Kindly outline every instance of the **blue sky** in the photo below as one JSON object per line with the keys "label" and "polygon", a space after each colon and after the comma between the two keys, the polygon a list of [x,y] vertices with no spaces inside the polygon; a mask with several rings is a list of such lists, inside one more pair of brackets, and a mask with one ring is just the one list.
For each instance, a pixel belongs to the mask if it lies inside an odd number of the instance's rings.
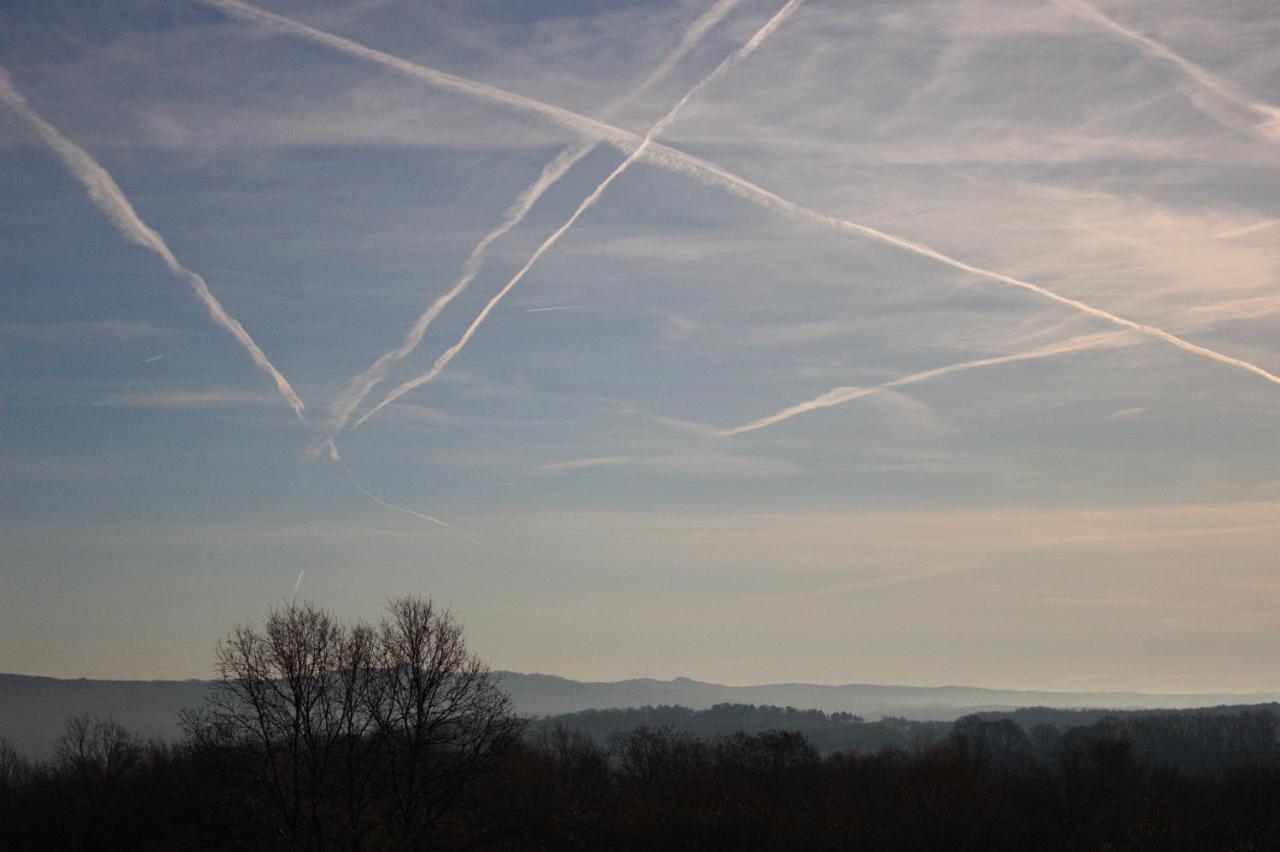
{"label": "blue sky", "polygon": [[[10,79],[0,121],[0,669],[63,676],[204,677],[218,635],[287,598],[301,569],[301,595],[351,618],[374,617],[386,596],[422,592],[456,608],[475,648],[497,667],[589,678],[683,675],[737,683],[788,680],[1161,690],[1276,690],[1280,476],[1276,450],[1280,360],[1280,110],[1266,99],[1280,88],[1280,17],[1268,2],[758,2],[264,2],[260,6],[119,0],[94,4],[17,2],[0,9],[0,63]],[[334,415],[355,377],[401,343],[416,317],[458,281],[474,249],[557,157],[601,136],[476,262],[477,273],[343,423]],[[351,427],[399,385],[425,373],[660,118],[699,82],[707,81],[499,302],[436,377]],[[50,131],[93,158],[181,267],[176,272],[90,196]],[[306,406],[305,425],[227,327],[213,322],[182,270],[197,274]],[[342,464],[308,452],[336,433]],[[317,31],[396,59],[361,58]],[[440,86],[424,67],[462,80]]]}

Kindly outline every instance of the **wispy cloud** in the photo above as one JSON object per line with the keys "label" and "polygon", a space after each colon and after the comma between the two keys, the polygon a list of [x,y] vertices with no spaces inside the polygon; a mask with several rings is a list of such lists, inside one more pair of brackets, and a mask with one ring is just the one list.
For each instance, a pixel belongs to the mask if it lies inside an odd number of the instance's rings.
{"label": "wispy cloud", "polygon": [[601,456],[572,459],[540,465],[535,469],[542,473],[561,473],[602,468],[628,467],[666,477],[697,478],[706,477],[736,479],[772,478],[793,476],[803,472],[797,464],[781,459],[741,455],[706,453],[670,453],[642,456]]}
{"label": "wispy cloud", "polygon": [[275,395],[230,388],[210,388],[195,390],[165,390],[128,392],[94,398],[85,403],[90,406],[111,407],[178,409],[185,410],[272,404],[276,399]]}
{"label": "wispy cloud", "polygon": [[[1169,47],[1117,21],[1086,0],[1056,0],[1058,5],[1091,22],[1140,49],[1143,53],[1176,69],[1192,84],[1215,97],[1252,114],[1254,119],[1262,122],[1251,129],[1270,142],[1280,142],[1280,107],[1248,96],[1199,65],[1187,59]],[[1210,117],[1222,121],[1222,114],[1217,110],[1205,110]]]}
{"label": "wispy cloud", "polygon": [[540,465],[537,469],[543,472],[560,472],[622,465],[635,461],[631,458],[626,456],[600,456],[574,459]]}
{"label": "wispy cloud", "polygon": [[723,436],[732,436],[769,427],[803,414],[843,404],[892,389],[919,383],[958,372],[1065,355],[1099,347],[1120,344],[1120,334],[1086,336],[1037,348],[1026,352],[971,360],[910,374],[872,387],[836,387],[815,398],[790,406],[772,414],[735,427],[721,430],[716,434]]}
{"label": "wispy cloud", "polygon": [[0,334],[50,344],[71,344],[90,343],[104,338],[121,341],[154,337],[166,334],[166,330],[147,323],[116,320],[99,320],[95,321],[68,321],[41,323],[0,323]]}
{"label": "wispy cloud", "polygon": [[583,310],[587,307],[583,305],[561,305],[559,306],[552,306],[528,308],[524,309],[526,313],[532,313],[551,312],[566,311]]}
{"label": "wispy cloud", "polygon": [[1280,218],[1275,218],[1221,231],[1213,234],[1214,239],[1231,240],[1268,230],[1280,224]]}
{"label": "wispy cloud", "polygon": [[1150,406],[1137,406],[1118,410],[1106,416],[1105,420],[1116,422],[1137,420],[1141,418],[1151,410]]}

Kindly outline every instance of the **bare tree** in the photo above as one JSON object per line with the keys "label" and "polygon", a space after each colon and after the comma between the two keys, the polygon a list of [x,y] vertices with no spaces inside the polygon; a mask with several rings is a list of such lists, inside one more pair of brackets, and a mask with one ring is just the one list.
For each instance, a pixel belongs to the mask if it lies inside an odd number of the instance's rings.
{"label": "bare tree", "polygon": [[463,630],[448,611],[439,612],[428,599],[409,597],[392,600],[377,632],[378,663],[369,708],[378,733],[381,793],[387,808],[388,827],[397,845],[414,849],[424,848],[444,834],[459,837],[469,832],[464,820],[459,819],[474,809],[482,790],[480,783],[519,739],[525,724],[513,714],[509,697],[499,689],[488,667],[466,649]]}
{"label": "bare tree", "polygon": [[444,835],[462,836],[467,820],[458,816],[474,806],[482,780],[520,735],[523,723],[512,715],[509,700],[497,687],[487,668],[466,650],[461,629],[448,613],[438,613],[428,599],[403,598],[390,601],[387,616],[378,627],[341,625],[329,614],[309,603],[270,611],[264,627],[238,626],[218,645],[218,677],[202,713],[186,716],[185,730],[217,760],[236,793],[233,800],[286,844],[311,848],[423,847]]}
{"label": "bare tree", "polygon": [[112,719],[83,715],[69,718],[66,722],[64,732],[56,742],[54,764],[57,772],[67,780],[69,790],[84,814],[85,842],[92,845],[121,806],[122,789],[129,773],[137,768],[142,759],[143,747],[137,736]]}
{"label": "bare tree", "polygon": [[31,771],[30,762],[20,753],[4,738],[0,736],[0,795],[19,788],[25,783]]}

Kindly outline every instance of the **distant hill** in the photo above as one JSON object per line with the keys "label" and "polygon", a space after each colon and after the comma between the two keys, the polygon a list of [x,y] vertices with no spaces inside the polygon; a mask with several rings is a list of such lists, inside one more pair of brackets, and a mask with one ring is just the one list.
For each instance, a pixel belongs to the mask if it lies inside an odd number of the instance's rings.
{"label": "distant hill", "polygon": [[[917,720],[949,721],[976,711],[1009,711],[1022,707],[1071,708],[1185,708],[1232,704],[1256,704],[1280,699],[1280,694],[1210,694],[1072,693],[998,690],[969,687],[920,687],[855,684],[847,685],[775,684],[752,686],[727,686],[680,678],[668,681],[638,679],[613,682],[583,682],[550,675],[499,672],[500,677],[520,713],[535,716],[551,716],[593,709],[615,709],[653,705],[676,705],[701,711],[719,704],[768,705],[850,713],[874,719],[887,715]],[[113,716],[119,723],[148,737],[176,738],[180,710],[199,706],[207,689],[207,681],[131,681],[69,680],[0,673],[0,735],[31,757],[48,757],[67,717],[85,713]]]}
{"label": "distant hill", "polygon": [[669,681],[638,679],[610,682],[581,682],[550,675],[503,673],[503,684],[521,711],[533,715],[557,715],[587,709],[604,709],[664,705],[677,705],[700,711],[722,703],[791,707],[847,712],[875,719],[884,714],[922,720],[950,720],[978,711],[1005,711],[1023,707],[1148,709],[1165,708],[1173,709],[1232,704],[1254,704],[1280,700],[1280,693],[1230,694],[1160,694],[1133,692],[1062,692],[1003,690],[960,686],[922,687],[866,684],[830,685],[790,683],[749,686],[728,686],[680,678]]}

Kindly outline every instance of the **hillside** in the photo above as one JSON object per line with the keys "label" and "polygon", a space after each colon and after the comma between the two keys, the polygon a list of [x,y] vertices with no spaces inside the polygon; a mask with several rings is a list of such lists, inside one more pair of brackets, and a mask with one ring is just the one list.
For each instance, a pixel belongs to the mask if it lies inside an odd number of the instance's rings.
{"label": "hillside", "polygon": [[[669,681],[638,679],[610,682],[585,682],[549,675],[501,672],[502,682],[520,713],[533,716],[551,716],[587,710],[669,705],[704,711],[718,704],[768,705],[850,713],[873,719],[888,715],[917,720],[949,721],[972,712],[1012,710],[1021,707],[1074,708],[1180,708],[1233,704],[1254,704],[1277,700],[1276,694],[1237,695],[1117,693],[1078,693],[998,690],[969,687],[919,687],[860,684],[841,685],[781,684],[730,686],[679,678]],[[208,685],[203,681],[144,681],[70,680],[0,673],[0,735],[29,756],[47,757],[67,717],[86,713],[109,716],[142,735],[168,738],[178,735],[177,720],[182,709],[199,706]]]}

